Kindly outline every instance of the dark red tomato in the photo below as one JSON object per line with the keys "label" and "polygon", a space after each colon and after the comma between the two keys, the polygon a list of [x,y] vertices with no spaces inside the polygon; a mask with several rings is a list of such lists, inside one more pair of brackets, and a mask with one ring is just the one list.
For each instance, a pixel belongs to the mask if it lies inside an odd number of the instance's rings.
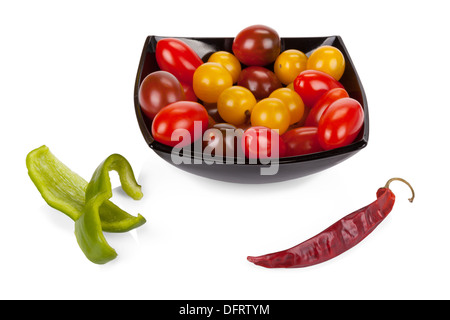
{"label": "dark red tomato", "polygon": [[277,132],[266,127],[258,126],[248,128],[243,135],[241,144],[242,150],[247,158],[252,159],[258,159],[284,157],[286,151],[286,147],[284,142]]}
{"label": "dark red tomato", "polygon": [[141,109],[148,118],[153,119],[162,108],[171,103],[185,99],[185,95],[182,86],[175,76],[168,72],[164,71],[155,71],[145,77],[140,86],[138,96]]}
{"label": "dark red tomato", "polygon": [[221,118],[219,113],[217,107],[213,107],[209,108],[208,109],[209,105],[205,105],[205,107],[207,110],[208,114],[215,122],[216,123],[225,123],[225,121]]}
{"label": "dark red tomato", "polygon": [[236,128],[235,126],[227,123],[218,123],[213,125],[204,133],[203,140],[203,149],[205,154],[211,155],[231,157],[236,157],[241,149],[241,141],[244,130]]}
{"label": "dark red tomato", "polygon": [[282,87],[282,84],[273,72],[266,68],[258,66],[251,66],[253,67],[248,67],[242,70],[239,77],[237,85],[242,86],[250,90],[258,101],[259,100],[266,98],[275,90]]}
{"label": "dark red tomato", "polygon": [[286,156],[292,156],[308,154],[323,151],[318,139],[318,127],[308,127],[304,126],[306,127],[301,127],[290,130],[283,134],[282,138],[286,145]]}
{"label": "dark red tomato", "polygon": [[[181,148],[192,143],[196,140],[202,137],[203,133],[208,127],[209,118],[206,110],[200,103],[189,101],[181,101],[170,104],[161,109],[159,113],[155,117],[152,124],[152,134],[155,140],[166,145],[174,147],[175,146]],[[183,130],[175,131],[178,129],[185,129]]]}
{"label": "dark red tomato", "polygon": [[298,75],[294,81],[294,89],[301,97],[303,101],[307,107],[312,108],[315,104],[321,97],[324,94],[331,89],[341,87],[339,88],[344,88],[341,83],[340,83],[331,76],[321,71],[313,70],[305,70]]}
{"label": "dark red tomato", "polygon": [[233,41],[232,50],[234,54],[238,59],[239,61],[248,66],[264,66],[276,60],[276,59],[280,53],[281,43],[278,33],[272,28],[262,25],[252,25],[240,31]]}
{"label": "dark red tomato", "polygon": [[342,88],[334,88],[325,93],[316,103],[309,113],[307,117],[305,122],[305,126],[318,126],[319,120],[323,113],[330,104],[335,101],[342,98],[349,97],[349,96],[346,90]]}
{"label": "dark red tomato", "polygon": [[364,121],[364,112],[362,107],[359,102],[351,98],[342,98],[332,103],[324,112],[319,122],[318,133],[319,142],[324,149],[328,150],[345,146],[353,142],[357,136],[363,125]]}
{"label": "dark red tomato", "polygon": [[171,73],[180,81],[192,85],[193,75],[198,66],[200,66],[203,62],[194,50],[191,48],[184,42],[178,39],[172,38],[164,38],[157,42],[155,54],[156,56],[157,63],[161,70],[167,71]]}
{"label": "dark red tomato", "polygon": [[185,83],[181,82],[181,86],[183,87],[185,98],[185,100],[190,101],[192,101],[197,102],[198,100],[197,96],[196,96],[194,91],[192,85]]}

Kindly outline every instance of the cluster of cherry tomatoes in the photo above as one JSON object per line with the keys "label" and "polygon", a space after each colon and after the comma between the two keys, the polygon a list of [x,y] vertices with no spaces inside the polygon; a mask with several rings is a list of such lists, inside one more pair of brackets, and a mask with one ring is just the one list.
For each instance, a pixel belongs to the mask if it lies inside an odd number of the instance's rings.
{"label": "cluster of cherry tomatoes", "polygon": [[[143,112],[152,122],[152,134],[155,140],[166,145],[182,147],[183,143],[173,137],[174,130],[182,128],[188,131],[192,138],[187,144],[202,138],[204,146],[213,145],[216,153],[232,155],[240,148],[250,158],[270,156],[274,140],[280,157],[300,155],[338,148],[353,143],[363,125],[364,111],[358,101],[352,99],[339,81],[345,71],[345,59],[340,50],[331,46],[322,46],[313,51],[309,57],[297,49],[288,49],[282,52],[280,38],[276,31],[267,26],[255,25],[244,29],[233,39],[232,52],[220,51],[212,53],[205,62],[184,42],[175,38],[164,38],[157,42],[155,56],[160,70],[149,74],[142,82],[139,92],[139,101]],[[214,133],[204,134],[209,127],[220,130],[222,137]],[[201,123],[201,130],[195,130],[195,123]],[[231,140],[226,138],[231,129],[233,133]]]}

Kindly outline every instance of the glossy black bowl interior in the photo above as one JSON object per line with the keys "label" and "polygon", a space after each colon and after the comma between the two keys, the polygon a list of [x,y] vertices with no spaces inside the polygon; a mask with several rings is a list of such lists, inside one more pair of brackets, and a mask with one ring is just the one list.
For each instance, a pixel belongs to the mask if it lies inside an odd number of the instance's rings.
{"label": "glossy black bowl interior", "polygon": [[[211,164],[203,159],[202,154],[193,152],[189,154],[190,163],[174,164],[171,157],[172,148],[162,144],[154,140],[151,133],[151,121],[147,119],[141,111],[138,99],[138,90],[143,79],[152,72],[159,70],[155,56],[156,41],[165,37],[149,36],[145,41],[138,69],[134,91],[134,100],[136,116],[143,136],[148,145],[163,159],[183,170],[202,176],[223,181],[242,183],[260,183],[277,182],[306,176],[331,167],[351,157],[367,145],[369,134],[369,116],[367,102],[363,87],[347,50],[340,36],[297,38],[281,38],[281,51],[289,49],[297,49],[309,55],[313,50],[322,45],[331,45],[340,49],[346,59],[346,66],[344,74],[340,81],[344,86],[351,97],[359,101],[364,108],[364,126],[358,138],[351,144],[344,147],[312,154],[291,157],[281,158],[277,164],[273,163],[268,164],[243,162],[236,159],[232,165],[224,157],[223,162],[216,162]],[[231,52],[233,38],[179,38],[188,44],[205,62],[213,52],[223,50]],[[261,168],[267,168],[271,166],[277,167],[276,174],[261,174]]]}

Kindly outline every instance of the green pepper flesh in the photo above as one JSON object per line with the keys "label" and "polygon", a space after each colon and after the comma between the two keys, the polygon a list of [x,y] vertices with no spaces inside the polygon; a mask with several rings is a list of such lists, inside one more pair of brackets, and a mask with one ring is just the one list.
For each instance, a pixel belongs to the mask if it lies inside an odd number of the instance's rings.
{"label": "green pepper flesh", "polygon": [[88,259],[97,264],[103,264],[115,258],[117,255],[114,249],[109,246],[103,234],[99,209],[103,203],[112,197],[112,191],[109,174],[109,171],[116,170],[119,176],[123,190],[132,198],[136,200],[140,199],[142,196],[141,188],[135,180],[131,166],[125,158],[118,154],[113,154],[100,164],[94,173],[86,189],[86,203],[81,216],[75,223],[75,232],[78,243]]}
{"label": "green pepper flesh", "polygon": [[[47,146],[44,145],[32,151],[27,155],[26,162],[28,173],[31,179],[48,205],[65,214],[75,221],[79,219],[85,206],[85,198],[88,182],[71,170],[52,154]],[[146,222],[145,218],[139,214],[136,218],[120,208],[109,200],[104,202],[99,209],[102,230],[106,232],[126,232],[140,226]],[[134,180],[134,176],[133,179],[128,178],[129,181]],[[128,183],[122,183],[122,187]],[[134,199],[140,199],[137,195]],[[140,197],[143,197],[141,192]],[[132,170],[130,170],[132,176]]]}
{"label": "green pepper flesh", "polygon": [[124,157],[118,154],[111,155],[98,166],[91,178],[89,183],[62,163],[50,152],[49,148],[44,145],[32,151],[27,155],[26,162],[29,176],[46,202],[52,207],[62,212],[75,221],[75,234],[78,244],[88,259],[96,264],[104,264],[114,259],[117,255],[116,251],[109,245],[104,236],[103,232],[125,232],[140,226],[146,222],[145,218],[139,214],[135,217],[121,209],[109,200],[113,196],[109,172],[113,170],[119,174],[121,186],[127,195],[136,200],[141,199],[143,195],[140,186],[136,181],[131,165]]}

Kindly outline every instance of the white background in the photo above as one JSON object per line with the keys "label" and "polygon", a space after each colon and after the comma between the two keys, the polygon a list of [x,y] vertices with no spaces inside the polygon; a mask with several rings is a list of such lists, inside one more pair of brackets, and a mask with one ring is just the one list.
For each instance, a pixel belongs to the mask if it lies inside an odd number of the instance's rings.
{"label": "white background", "polygon": [[[217,4],[210,1],[27,1],[2,1],[0,8],[0,115],[1,163],[0,196],[0,299],[450,299],[449,201],[449,99],[450,51],[448,13],[446,1],[308,1],[229,1]],[[370,136],[368,146],[352,158],[328,170],[302,179],[268,185],[239,185],[214,181],[186,173],[160,159],[146,144],[138,127],[133,104],[134,81],[142,48],[147,35],[178,36],[234,36],[243,28],[256,23],[269,25],[285,37],[341,35],[346,44],[366,91],[370,113]],[[103,266],[93,264],[85,258],[75,239],[73,222],[63,214],[47,206],[28,176],[25,164],[26,153],[44,144],[71,169],[88,180],[99,163],[112,153],[120,153],[130,160],[145,197],[139,201],[127,200],[117,188],[113,200],[132,214],[140,213],[148,220],[144,226],[125,234],[106,234],[107,240],[118,253],[117,259]],[[299,269],[267,269],[250,264],[245,257],[288,248],[314,235],[345,215],[373,201],[377,189],[393,176],[403,177],[415,187],[416,199],[413,204],[408,203],[409,189],[399,182],[391,184],[397,200],[392,213],[374,232],[355,248],[330,261],[314,267]],[[118,177],[112,173],[113,188],[119,187]]]}

